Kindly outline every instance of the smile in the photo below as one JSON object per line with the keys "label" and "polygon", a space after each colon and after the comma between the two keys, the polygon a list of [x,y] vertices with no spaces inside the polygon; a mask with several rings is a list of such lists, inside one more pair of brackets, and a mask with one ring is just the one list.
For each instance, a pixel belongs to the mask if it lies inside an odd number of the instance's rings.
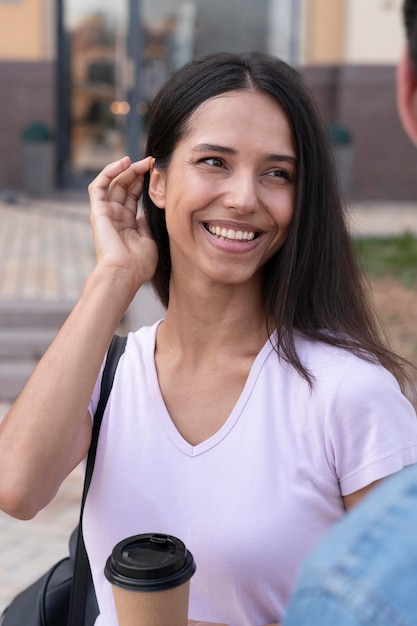
{"label": "smile", "polygon": [[208,224],[203,224],[206,230],[216,237],[222,240],[239,241],[251,241],[260,235],[254,231],[235,230],[231,228],[227,228],[218,226],[212,226]]}

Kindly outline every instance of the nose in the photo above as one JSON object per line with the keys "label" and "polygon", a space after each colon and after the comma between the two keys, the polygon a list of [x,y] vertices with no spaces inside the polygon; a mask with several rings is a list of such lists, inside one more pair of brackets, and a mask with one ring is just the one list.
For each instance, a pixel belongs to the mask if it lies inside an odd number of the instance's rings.
{"label": "nose", "polygon": [[231,209],[243,214],[248,214],[253,213],[257,210],[258,202],[256,187],[256,181],[253,173],[246,171],[236,171],[227,180],[224,196],[224,204],[227,209]]}

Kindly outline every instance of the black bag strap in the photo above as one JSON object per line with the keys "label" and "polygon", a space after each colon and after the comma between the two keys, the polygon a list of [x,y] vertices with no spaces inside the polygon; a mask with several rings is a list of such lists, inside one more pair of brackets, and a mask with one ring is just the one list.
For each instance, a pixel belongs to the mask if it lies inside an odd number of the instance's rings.
{"label": "black bag strap", "polygon": [[127,337],[114,335],[108,350],[106,362],[103,372],[99,401],[94,417],[91,443],[88,454],[81,505],[73,579],[69,612],[68,626],[80,626],[84,624],[85,609],[87,602],[87,594],[89,586],[92,586],[91,572],[83,538],[82,525],[82,520],[85,503],[92,476],[102,419],[113,383],[119,359],[123,353],[125,348]]}

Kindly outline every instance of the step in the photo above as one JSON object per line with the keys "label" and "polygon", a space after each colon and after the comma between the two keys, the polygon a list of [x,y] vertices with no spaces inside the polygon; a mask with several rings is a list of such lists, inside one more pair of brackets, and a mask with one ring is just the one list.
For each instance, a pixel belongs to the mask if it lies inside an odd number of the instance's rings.
{"label": "step", "polygon": [[14,401],[22,389],[33,370],[37,362],[30,360],[22,360],[20,361],[16,361],[0,362],[0,400],[3,402],[10,402]]}
{"label": "step", "polygon": [[69,300],[42,300],[4,300],[0,302],[0,328],[17,327],[27,327],[60,328],[74,306],[75,301]]}
{"label": "step", "polygon": [[53,340],[57,332],[57,328],[19,327],[14,327],[4,328],[0,326],[0,360],[14,360],[18,359],[35,360],[39,360]]}

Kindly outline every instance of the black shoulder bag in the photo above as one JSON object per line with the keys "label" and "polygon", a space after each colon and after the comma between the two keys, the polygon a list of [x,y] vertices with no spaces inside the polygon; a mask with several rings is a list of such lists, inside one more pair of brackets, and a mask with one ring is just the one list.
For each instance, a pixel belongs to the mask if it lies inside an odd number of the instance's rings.
{"label": "black shoulder bag", "polygon": [[85,502],[92,475],[101,423],[104,412],[112,386],[118,362],[125,348],[126,338],[115,335],[110,345],[102,379],[99,402],[94,417],[92,436],[87,462],[81,506],[79,523],[71,535],[69,545],[69,556],[59,561],[47,572],[35,582],[16,596],[0,617],[0,626],[93,626],[99,612],[89,564],[84,544],[82,530],[82,519]]}

